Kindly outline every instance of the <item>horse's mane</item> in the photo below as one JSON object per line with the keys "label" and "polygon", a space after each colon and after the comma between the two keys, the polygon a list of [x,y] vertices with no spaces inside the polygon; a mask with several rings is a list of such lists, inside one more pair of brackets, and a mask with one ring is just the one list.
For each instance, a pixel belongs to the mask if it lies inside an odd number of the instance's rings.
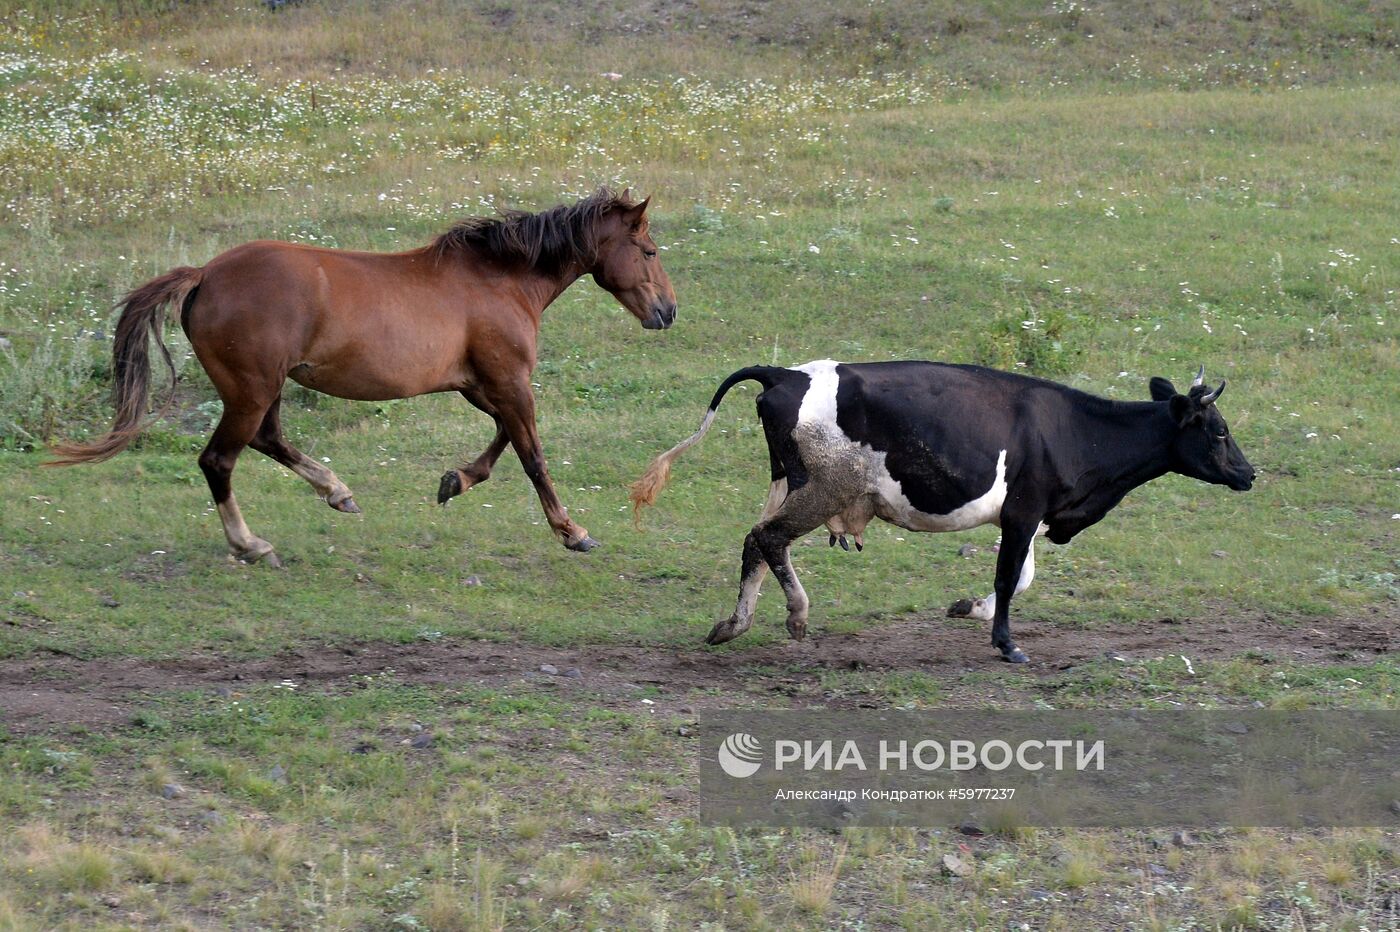
{"label": "horse's mane", "polygon": [[517,210],[502,210],[498,217],[473,217],[459,221],[433,241],[429,248],[438,256],[451,251],[468,250],[483,258],[504,264],[540,268],[551,273],[573,262],[589,268],[597,261],[599,220],[611,209],[637,206],[624,194],[620,196],[607,187],[600,187],[596,192],[572,205],[562,205],[536,213]]}

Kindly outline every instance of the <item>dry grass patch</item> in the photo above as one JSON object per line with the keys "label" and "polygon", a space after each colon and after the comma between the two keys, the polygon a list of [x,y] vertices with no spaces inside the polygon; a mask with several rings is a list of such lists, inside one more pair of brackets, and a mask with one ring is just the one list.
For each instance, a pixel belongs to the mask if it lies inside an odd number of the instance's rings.
{"label": "dry grass patch", "polygon": [[798,862],[790,887],[790,893],[795,906],[803,912],[818,917],[825,914],[830,905],[848,849],[848,843],[843,840],[834,849],[828,850],[822,846],[811,844],[804,846],[799,853]]}

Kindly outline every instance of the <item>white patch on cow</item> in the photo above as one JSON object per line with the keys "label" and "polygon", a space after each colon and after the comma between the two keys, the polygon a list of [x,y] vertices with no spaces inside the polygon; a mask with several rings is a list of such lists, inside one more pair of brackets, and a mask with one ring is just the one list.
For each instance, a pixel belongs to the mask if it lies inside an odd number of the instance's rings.
{"label": "white patch on cow", "polygon": [[1007,485],[1005,480],[1007,451],[1003,449],[999,453],[994,479],[986,493],[945,514],[928,514],[920,511],[905,497],[901,486],[884,467],[884,454],[879,452],[879,469],[877,473],[877,515],[908,530],[928,532],[943,532],[964,530],[990,523],[1000,524],[1000,511],[1006,499]]}
{"label": "white patch on cow", "polygon": [[810,377],[810,384],[800,404],[794,436],[804,461],[815,474],[825,466],[838,467],[830,471],[848,482],[846,477],[859,476],[862,489],[841,490],[872,496],[875,514],[887,521],[912,531],[941,532],[964,530],[990,523],[999,523],[1001,509],[1006,497],[1006,450],[999,451],[995,475],[986,492],[946,514],[929,514],[916,509],[886,466],[886,453],[847,436],[837,423],[838,362],[827,359],[810,362],[794,368]]}
{"label": "white patch on cow", "polygon": [[827,359],[807,363],[794,369],[808,375],[811,383],[804,397],[798,413],[798,423],[826,427],[848,441],[837,425],[837,392],[839,379],[836,370],[838,362]]}

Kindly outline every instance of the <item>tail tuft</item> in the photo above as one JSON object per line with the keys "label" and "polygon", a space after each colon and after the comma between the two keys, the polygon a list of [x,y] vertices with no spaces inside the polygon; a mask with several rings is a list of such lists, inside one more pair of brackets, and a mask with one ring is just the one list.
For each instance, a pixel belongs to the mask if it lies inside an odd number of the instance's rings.
{"label": "tail tuft", "polygon": [[716,412],[714,408],[708,409],[700,427],[695,433],[672,448],[656,457],[641,478],[630,485],[630,498],[633,505],[635,526],[640,529],[641,525],[641,513],[643,508],[654,504],[656,497],[668,482],[672,463],[687,449],[700,441],[705,436],[715,417]]}

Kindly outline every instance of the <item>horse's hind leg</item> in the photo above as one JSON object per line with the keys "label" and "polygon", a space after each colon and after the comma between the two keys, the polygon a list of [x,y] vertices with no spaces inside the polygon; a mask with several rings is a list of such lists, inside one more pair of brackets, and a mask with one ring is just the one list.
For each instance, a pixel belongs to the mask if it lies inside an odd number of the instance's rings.
{"label": "horse's hind leg", "polygon": [[235,558],[250,563],[262,560],[275,567],[281,566],[271,544],[251,532],[244,521],[231,488],[231,475],[241,450],[255,437],[264,415],[264,409],[257,407],[229,408],[226,400],[225,411],[207,446],[198,459],[204,473],[220,516],[231,551]]}
{"label": "horse's hind leg", "polygon": [[257,431],[249,445],[290,469],[310,484],[321,498],[333,508],[342,512],[358,514],[361,510],[354,501],[351,492],[333,471],[304,454],[286,441],[282,433],[280,421],[280,395],[267,410]]}

